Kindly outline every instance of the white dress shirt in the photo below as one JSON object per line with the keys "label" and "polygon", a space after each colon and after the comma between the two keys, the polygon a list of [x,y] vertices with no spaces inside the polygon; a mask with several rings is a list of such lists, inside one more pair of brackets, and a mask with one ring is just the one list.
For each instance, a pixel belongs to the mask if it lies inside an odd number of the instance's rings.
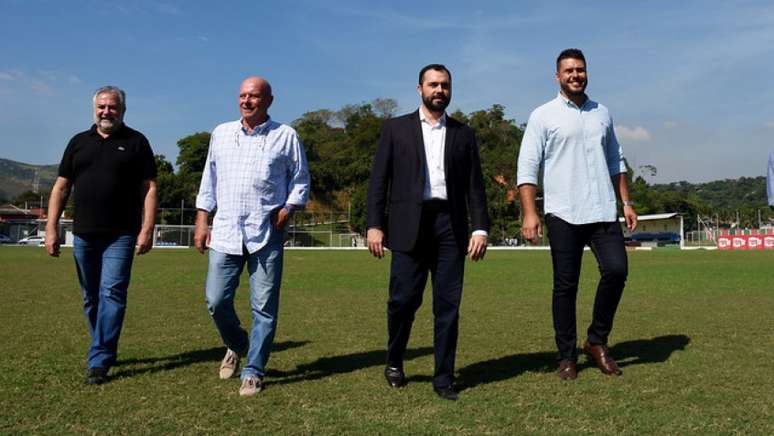
{"label": "white dress shirt", "polygon": [[[420,123],[422,130],[426,162],[425,173],[426,171],[425,184],[423,194],[423,200],[429,200],[433,199],[448,200],[447,196],[445,174],[445,150],[446,124],[447,116],[445,112],[434,126],[427,117],[422,107],[419,107],[419,113]],[[477,229],[472,232],[472,235],[481,236],[486,236],[489,234],[484,230]]]}
{"label": "white dress shirt", "polygon": [[443,114],[436,124],[432,124],[425,114],[423,109],[419,108],[419,115],[423,138],[426,161],[427,164],[425,169],[426,173],[424,190],[423,195],[424,200],[436,199],[447,200],[444,160],[446,129],[446,113]]}

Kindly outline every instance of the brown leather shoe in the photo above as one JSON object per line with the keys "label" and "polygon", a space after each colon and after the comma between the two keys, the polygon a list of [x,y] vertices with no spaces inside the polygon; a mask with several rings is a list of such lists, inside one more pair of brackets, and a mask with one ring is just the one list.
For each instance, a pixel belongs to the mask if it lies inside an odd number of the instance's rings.
{"label": "brown leather shoe", "polygon": [[577,378],[577,374],[576,361],[572,359],[562,359],[559,364],[559,368],[556,374],[563,380],[574,380]]}
{"label": "brown leather shoe", "polygon": [[597,345],[593,345],[586,341],[583,346],[583,351],[594,360],[598,368],[606,375],[615,375],[617,376],[622,375],[622,371],[613,358],[609,354],[608,346],[601,344]]}

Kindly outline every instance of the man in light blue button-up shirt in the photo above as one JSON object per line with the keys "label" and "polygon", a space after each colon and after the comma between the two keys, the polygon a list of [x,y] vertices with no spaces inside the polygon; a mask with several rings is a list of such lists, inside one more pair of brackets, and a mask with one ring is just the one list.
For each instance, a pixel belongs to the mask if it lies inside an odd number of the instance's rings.
{"label": "man in light blue button-up shirt", "polygon": [[637,226],[637,216],[629,197],[622,151],[615,136],[612,120],[606,107],[589,99],[585,93],[587,75],[585,58],[580,50],[569,49],[562,52],[557,59],[556,79],[561,88],[557,97],[534,110],[530,117],[524,134],[518,159],[518,182],[523,215],[522,233],[526,240],[533,241],[542,234],[540,220],[536,210],[535,201],[539,170],[543,168],[544,209],[554,269],[554,283],[552,308],[559,363],[558,375],[566,381],[577,377],[576,295],[584,246],[589,245],[599,262],[601,274],[594,307],[593,318],[582,350],[593,358],[602,372],[611,375],[620,375],[621,371],[608,352],[607,343],[616,310],[621,297],[628,271],[628,265],[622,232],[617,217],[616,190],[622,202],[625,221],[631,231]]}
{"label": "man in light blue button-up shirt", "polygon": [[[268,116],[268,109],[274,99],[268,81],[258,77],[250,77],[242,83],[239,96],[240,120],[221,124],[212,132],[209,149],[196,202],[197,212],[195,245],[202,254],[209,247],[209,264],[206,285],[206,299],[209,311],[228,350],[219,369],[219,377],[226,380],[236,374],[240,357],[246,355],[247,361],[241,371],[240,395],[247,396],[260,392],[276,327],[283,262],[283,247],[286,224],[293,211],[304,206],[308,200],[309,176],[304,149],[294,129],[274,121]],[[240,276],[246,263],[248,268],[253,324],[249,335],[240,325],[233,303]],[[216,210],[211,234],[208,225],[208,215]]]}

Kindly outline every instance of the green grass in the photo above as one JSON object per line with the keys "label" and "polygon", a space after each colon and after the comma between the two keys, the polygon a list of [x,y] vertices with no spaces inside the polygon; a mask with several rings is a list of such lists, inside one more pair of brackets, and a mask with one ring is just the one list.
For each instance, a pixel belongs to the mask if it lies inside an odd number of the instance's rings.
{"label": "green grass", "polygon": [[[206,258],[191,250],[156,250],[136,260],[119,358],[110,382],[97,388],[82,385],[87,336],[71,251],[65,249],[61,259],[47,258],[40,248],[0,247],[0,408],[0,434],[39,433],[189,434],[193,433],[302,434],[558,434],[597,433],[720,434],[774,434],[774,252],[630,252],[630,275],[611,340],[611,351],[625,370],[622,378],[605,377],[582,357],[578,381],[562,382],[554,374],[554,348],[550,314],[551,269],[548,252],[490,252],[484,262],[467,265],[457,361],[458,381],[464,388],[457,403],[437,400],[429,384],[433,366],[431,296],[428,291],[415,323],[406,369],[410,384],[401,390],[388,389],[382,377],[386,331],[385,308],[389,260],[376,261],[362,251],[287,251],[281,301],[280,320],[265,391],[253,398],[239,398],[237,380],[219,381],[217,369],[223,350],[205,307],[203,292]],[[586,254],[579,298],[579,332],[583,332],[589,320],[597,274],[591,254]],[[241,288],[237,304],[244,323],[249,323],[246,289]]]}

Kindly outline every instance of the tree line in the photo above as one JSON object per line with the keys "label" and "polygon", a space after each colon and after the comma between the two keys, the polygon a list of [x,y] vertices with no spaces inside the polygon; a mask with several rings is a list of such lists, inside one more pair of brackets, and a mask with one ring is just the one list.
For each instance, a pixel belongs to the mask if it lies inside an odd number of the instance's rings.
{"label": "tree line", "polygon": [[[384,120],[395,115],[398,105],[394,99],[376,99],[370,102],[344,106],[336,110],[322,109],[306,113],[292,123],[305,147],[311,175],[311,200],[306,212],[325,216],[330,209],[350,211],[350,231],[365,234],[365,200],[371,164]],[[638,215],[677,212],[684,216],[687,230],[694,229],[699,215],[730,225],[734,224],[744,227],[757,227],[759,216],[765,223],[774,216],[767,206],[765,177],[748,177],[697,184],[682,182],[663,184],[649,184],[646,179],[656,175],[657,169],[649,164],[633,169],[627,165],[631,195]],[[496,104],[488,108],[465,114],[458,110],[449,115],[469,125],[475,130],[479,146],[490,215],[492,219],[491,238],[496,241],[519,236],[521,222],[516,183],[516,160],[525,126],[505,117],[505,106]],[[207,132],[197,132],[178,140],[177,170],[164,155],[156,155],[158,174],[157,182],[161,209],[167,209],[160,217],[161,224],[179,224],[181,220],[179,209],[181,204],[193,209],[211,135]],[[25,199],[40,202],[40,194],[25,193],[13,200],[17,204]],[[193,224],[194,214],[184,215],[183,223]]]}
{"label": "tree line", "polygon": [[[384,119],[396,115],[397,103],[392,99],[376,99],[371,102],[344,106],[337,110],[322,109],[306,113],[292,123],[305,145],[312,180],[310,212],[323,212],[331,208],[351,211],[350,231],[363,234],[365,230],[365,200],[371,163]],[[649,184],[645,178],[657,175],[657,169],[649,164],[633,169],[627,165],[631,194],[639,214],[677,212],[684,215],[687,229],[694,228],[697,215],[718,215],[719,220],[728,224],[735,222],[739,214],[739,225],[750,227],[757,226],[758,210],[762,211],[762,219],[768,220],[772,215],[766,206],[765,179],[761,177],[696,184],[681,182],[666,184]],[[465,114],[458,110],[450,115],[471,126],[477,133],[492,225],[491,235],[494,240],[516,237],[520,230],[520,214],[516,181],[516,160],[525,126],[505,117],[505,106],[496,104],[488,108]],[[181,200],[190,205],[194,204],[200,176],[206,158],[209,134],[202,131],[178,140],[177,173],[161,155],[157,157],[159,165],[159,189],[162,206],[173,208],[179,206]]]}

